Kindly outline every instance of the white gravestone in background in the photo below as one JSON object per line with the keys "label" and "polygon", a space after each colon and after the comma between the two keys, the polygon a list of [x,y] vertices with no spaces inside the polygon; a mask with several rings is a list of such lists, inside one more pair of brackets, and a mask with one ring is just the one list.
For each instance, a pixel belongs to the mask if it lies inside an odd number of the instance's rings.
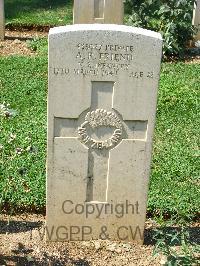
{"label": "white gravestone in background", "polygon": [[49,35],[49,83],[48,106],[48,150],[47,173],[47,239],[51,241],[106,239],[143,242],[143,236],[146,211],[153,133],[154,128],[162,46],[162,42],[160,34],[150,31],[126,26],[98,24],[88,25],[73,25],[51,29]]}
{"label": "white gravestone in background", "polygon": [[0,40],[4,40],[5,30],[5,25],[4,10],[4,0],[0,0]]}
{"label": "white gravestone in background", "polygon": [[195,6],[193,14],[193,25],[197,26],[198,27],[198,31],[195,37],[196,42],[197,41],[199,40],[200,42],[200,0],[197,0]]}
{"label": "white gravestone in background", "polygon": [[123,24],[124,11],[123,0],[74,0],[74,24],[102,23],[107,24]]}

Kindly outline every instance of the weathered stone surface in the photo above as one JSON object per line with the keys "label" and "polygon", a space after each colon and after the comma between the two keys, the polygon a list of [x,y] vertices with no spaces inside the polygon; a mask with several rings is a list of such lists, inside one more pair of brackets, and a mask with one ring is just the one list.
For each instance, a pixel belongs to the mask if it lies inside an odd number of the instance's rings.
{"label": "weathered stone surface", "polygon": [[114,24],[123,24],[124,8],[123,4],[123,0],[74,0],[74,24],[91,24],[95,23]]}
{"label": "weathered stone surface", "polygon": [[197,0],[197,4],[196,2],[193,14],[193,25],[197,26],[198,27],[198,31],[195,37],[196,42],[197,41],[200,41],[200,0]]}
{"label": "weathered stone surface", "polygon": [[47,227],[49,234],[46,239],[55,241],[101,239],[109,238],[142,243],[145,219],[153,134],[155,118],[158,82],[159,78],[162,44],[161,36],[157,33],[141,29],[124,26],[95,24],[91,25],[73,25],[51,29],[49,35],[49,82],[48,105],[48,149],[47,172]]}
{"label": "weathered stone surface", "polygon": [[0,40],[4,40],[5,30],[5,26],[4,11],[4,0],[0,0]]}

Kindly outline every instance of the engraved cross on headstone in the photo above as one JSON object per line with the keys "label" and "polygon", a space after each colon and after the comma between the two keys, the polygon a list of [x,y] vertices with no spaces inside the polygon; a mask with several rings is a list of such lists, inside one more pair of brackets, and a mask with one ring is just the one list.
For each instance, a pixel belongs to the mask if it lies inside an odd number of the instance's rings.
{"label": "engraved cross on headstone", "polygon": [[117,0],[117,4],[115,0],[74,0],[74,24],[86,24],[90,23],[91,24],[95,23],[116,24],[123,24],[124,9],[123,4],[123,0]]}
{"label": "engraved cross on headstone", "polygon": [[114,90],[114,82],[104,81],[94,81],[92,84],[91,109],[83,112],[78,119],[55,118],[55,124],[54,128],[56,129],[55,135],[59,137],[76,138],[89,149],[88,168],[88,173],[86,178],[87,182],[86,201],[89,202],[93,201],[98,202],[107,202],[107,194],[109,183],[109,151],[114,148],[120,143],[122,139],[146,139],[147,121],[124,121],[121,115],[113,108]]}

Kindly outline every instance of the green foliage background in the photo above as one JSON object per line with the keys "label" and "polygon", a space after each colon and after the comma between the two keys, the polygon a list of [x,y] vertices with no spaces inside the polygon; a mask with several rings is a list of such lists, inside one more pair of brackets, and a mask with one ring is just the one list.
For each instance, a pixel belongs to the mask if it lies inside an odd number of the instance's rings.
{"label": "green foliage background", "polygon": [[127,23],[135,26],[160,32],[162,34],[164,41],[163,52],[164,50],[164,55],[182,55],[190,40],[193,39],[193,35],[195,30],[192,24],[192,17],[194,4],[195,0],[130,0],[126,0],[126,13],[128,13],[127,19]]}

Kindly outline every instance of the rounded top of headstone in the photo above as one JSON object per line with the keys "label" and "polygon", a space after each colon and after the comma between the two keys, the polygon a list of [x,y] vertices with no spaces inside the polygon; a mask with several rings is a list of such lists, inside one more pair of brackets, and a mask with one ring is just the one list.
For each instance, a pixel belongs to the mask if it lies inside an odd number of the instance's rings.
{"label": "rounded top of headstone", "polygon": [[103,31],[112,32],[110,31],[117,32],[123,32],[130,33],[138,35],[142,35],[158,39],[162,40],[162,37],[160,33],[144,29],[140,28],[122,25],[108,24],[76,24],[74,25],[63,26],[52,28],[50,29],[49,34],[50,35],[58,34],[62,33],[78,31]]}

